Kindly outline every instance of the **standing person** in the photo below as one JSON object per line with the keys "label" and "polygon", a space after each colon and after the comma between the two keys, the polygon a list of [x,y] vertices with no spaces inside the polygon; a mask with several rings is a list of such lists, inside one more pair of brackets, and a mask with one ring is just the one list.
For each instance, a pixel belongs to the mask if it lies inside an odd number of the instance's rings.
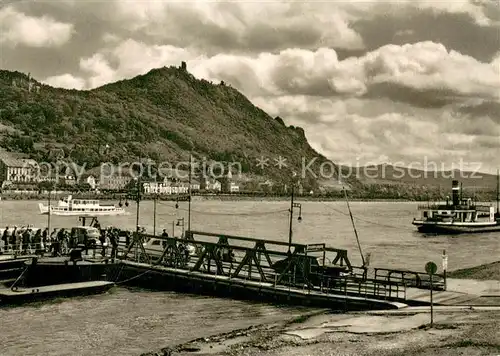
{"label": "standing person", "polygon": [[30,229],[28,228],[24,230],[22,234],[22,252],[23,254],[27,254],[30,243]]}
{"label": "standing person", "polygon": [[130,244],[130,231],[126,231],[126,247],[128,248]]}
{"label": "standing person", "polygon": [[113,260],[117,257],[118,241],[118,236],[117,232],[113,230],[113,231],[110,232],[110,241],[112,248],[111,253],[111,257]]}
{"label": "standing person", "polygon": [[69,232],[65,229],[63,229],[63,232],[61,236],[60,242],[61,246],[61,250],[63,254],[64,254],[68,253],[69,249],[68,247],[69,243]]}
{"label": "standing person", "polygon": [[17,231],[17,226],[14,226],[14,228],[10,235],[9,246],[12,251],[15,252],[16,247]]}
{"label": "standing person", "polygon": [[57,239],[57,228],[54,228],[52,232],[51,234],[50,232],[49,242],[50,246],[49,247],[49,252],[52,251],[55,246],[55,242]]}
{"label": "standing person", "polygon": [[16,252],[21,252],[22,250],[22,245],[24,229],[20,229],[16,231],[15,249]]}
{"label": "standing person", "polygon": [[40,229],[38,229],[35,234],[32,241],[33,247],[36,255],[42,254],[43,249],[42,234],[42,230]]}
{"label": "standing person", "polygon": [[42,248],[43,252],[47,252],[49,239],[48,232],[48,228],[45,228],[42,233],[42,243],[43,247]]}
{"label": "standing person", "polygon": [[36,250],[36,246],[34,240],[35,240],[35,236],[36,232],[34,228],[35,227],[30,227],[30,237],[29,246],[28,246],[30,254],[33,254]]}
{"label": "standing person", "polygon": [[98,228],[96,229],[101,230],[101,226],[97,219],[95,219],[95,221],[93,225],[93,227]]}
{"label": "standing person", "polygon": [[3,246],[3,250],[6,252],[7,252],[9,243],[9,227],[7,226],[4,231],[2,235]]}
{"label": "standing person", "polygon": [[105,257],[106,251],[106,236],[108,233],[108,231],[104,230],[102,230],[100,235],[99,239],[101,243],[102,250],[101,251],[101,256],[104,257]]}
{"label": "standing person", "polygon": [[66,229],[62,228],[58,231],[56,238],[58,244],[57,245],[59,250],[58,251],[60,254],[64,249],[65,234],[65,230]]}

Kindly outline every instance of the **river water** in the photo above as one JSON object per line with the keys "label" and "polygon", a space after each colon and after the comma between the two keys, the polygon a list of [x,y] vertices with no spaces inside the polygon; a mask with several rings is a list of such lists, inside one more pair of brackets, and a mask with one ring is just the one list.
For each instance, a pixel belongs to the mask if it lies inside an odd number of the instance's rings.
{"label": "river water", "polygon": [[[117,288],[108,294],[82,298],[64,299],[44,304],[0,309],[0,356],[18,355],[134,355],[197,338],[263,323],[291,318],[309,309],[294,307],[284,307],[172,293]],[[500,233],[451,236],[424,236],[416,232],[411,223],[417,212],[417,204],[396,202],[350,202],[363,254],[371,253],[371,267],[405,268],[422,271],[426,262],[432,260],[441,268],[441,256],[443,249],[448,253],[448,270],[473,266],[496,261],[500,253]],[[222,233],[283,241],[288,241],[288,202],[193,200],[191,215],[191,230]],[[294,222],[293,242],[308,243],[326,243],[330,246],[349,250],[349,258],[354,265],[360,265],[361,258],[345,202],[302,202],[302,222]],[[4,226],[31,224],[41,228],[47,226],[47,217],[39,214],[37,201],[0,201],[0,223]],[[179,209],[175,209],[175,202],[158,202],[156,208],[156,230],[158,234],[165,228],[172,234],[172,221],[187,217],[187,203],[179,202]],[[99,218],[102,226],[110,225],[134,230],[136,222],[136,207],[133,202],[127,209],[131,215]],[[140,224],[152,232],[154,205],[150,200],[140,203]],[[69,227],[78,225],[76,218],[66,218],[52,216],[51,227]],[[175,235],[181,234],[181,227],[175,227]]]}

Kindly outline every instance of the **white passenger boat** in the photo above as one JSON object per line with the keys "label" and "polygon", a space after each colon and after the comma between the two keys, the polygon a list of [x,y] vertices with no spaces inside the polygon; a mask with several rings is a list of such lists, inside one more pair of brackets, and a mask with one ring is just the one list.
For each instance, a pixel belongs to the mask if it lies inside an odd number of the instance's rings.
{"label": "white passenger boat", "polygon": [[66,198],[59,200],[56,204],[44,205],[43,203],[39,203],[40,214],[49,214],[49,207],[51,215],[68,216],[113,216],[125,214],[125,210],[121,207],[117,207],[111,204],[100,204],[99,200],[85,199],[73,199],[71,195]]}
{"label": "white passenger boat", "polygon": [[492,206],[481,205],[477,204],[471,199],[463,199],[458,181],[454,180],[452,184],[452,201],[447,201],[446,204],[434,204],[417,207],[422,213],[421,217],[413,220],[412,224],[416,226],[419,232],[427,233],[450,234],[466,233],[489,232],[500,231],[500,215],[498,205],[498,192],[500,188],[497,188],[497,210]]}

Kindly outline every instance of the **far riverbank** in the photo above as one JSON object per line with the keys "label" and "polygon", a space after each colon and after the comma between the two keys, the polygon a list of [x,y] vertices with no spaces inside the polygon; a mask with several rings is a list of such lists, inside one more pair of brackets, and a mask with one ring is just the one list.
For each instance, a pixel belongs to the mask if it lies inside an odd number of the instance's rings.
{"label": "far riverbank", "polygon": [[[205,201],[290,201],[290,195],[268,195],[224,194],[204,195],[192,194],[192,200]],[[115,193],[100,194],[84,193],[59,192],[56,194],[52,194],[51,199],[55,200],[71,194],[74,198],[85,199],[93,199],[105,201],[122,200],[126,200],[123,194]],[[424,203],[430,201],[426,199],[386,198],[373,198],[349,196],[349,201],[356,202],[420,202]],[[22,194],[6,193],[1,195],[1,200],[4,201],[44,200],[48,200],[48,194]],[[345,197],[331,196],[319,196],[297,195],[293,198],[298,201],[313,201],[318,202],[345,201]],[[159,195],[156,199],[162,201],[176,201],[181,196],[177,195]],[[155,200],[154,195],[143,195],[140,201],[151,201]],[[187,195],[181,195],[184,197]]]}

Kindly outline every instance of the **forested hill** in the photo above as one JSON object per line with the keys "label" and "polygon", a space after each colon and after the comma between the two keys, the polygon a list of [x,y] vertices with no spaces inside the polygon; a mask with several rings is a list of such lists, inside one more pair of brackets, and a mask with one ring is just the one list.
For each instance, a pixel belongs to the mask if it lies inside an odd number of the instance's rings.
{"label": "forested hill", "polygon": [[[311,149],[302,128],[285,125],[281,118],[273,118],[254,105],[242,94],[227,84],[198,80],[185,69],[176,67],[165,67],[152,70],[146,74],[86,91],[60,89],[41,84],[20,72],[0,71],[0,125],[2,136],[2,146],[11,150],[27,153],[35,159],[44,160],[51,159],[50,153],[56,148],[61,148],[65,156],[80,164],[85,162],[87,167],[96,166],[102,161],[124,162],[142,158],[149,158],[155,161],[178,161],[187,160],[191,152],[198,159],[205,158],[219,161],[239,161],[249,175],[261,176],[279,181],[289,177],[292,169],[300,173],[303,158],[307,161],[318,156],[313,168],[328,160]],[[256,166],[256,158],[269,157],[269,166],[263,170]],[[285,157],[287,166],[280,169],[274,166],[274,158]],[[109,145],[109,151],[104,151],[105,144]]]}

